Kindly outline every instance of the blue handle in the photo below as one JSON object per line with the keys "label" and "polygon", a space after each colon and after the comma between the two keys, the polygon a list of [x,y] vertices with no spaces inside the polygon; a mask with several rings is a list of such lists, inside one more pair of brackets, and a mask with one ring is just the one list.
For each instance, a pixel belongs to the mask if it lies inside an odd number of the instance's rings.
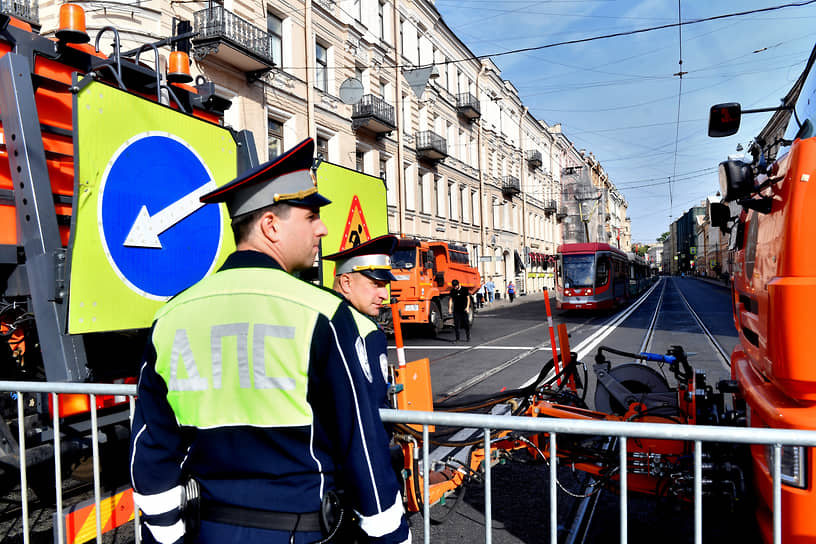
{"label": "blue handle", "polygon": [[660,362],[664,362],[670,364],[674,364],[677,360],[676,356],[659,354],[645,352],[641,352],[639,355],[646,360],[651,361]]}

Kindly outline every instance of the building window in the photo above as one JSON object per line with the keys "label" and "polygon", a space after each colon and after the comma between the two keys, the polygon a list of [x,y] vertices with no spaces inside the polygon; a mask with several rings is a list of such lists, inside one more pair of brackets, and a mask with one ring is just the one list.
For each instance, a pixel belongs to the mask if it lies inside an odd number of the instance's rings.
{"label": "building window", "polygon": [[431,189],[433,197],[432,200],[435,204],[437,209],[437,215],[441,215],[441,210],[442,206],[440,206],[439,201],[439,188],[438,184],[435,180],[431,178],[430,182],[432,186]]}
{"label": "building window", "polygon": [[326,47],[317,42],[315,43],[316,55],[315,82],[315,87],[324,92],[327,92],[328,86],[328,53]]}
{"label": "building window", "polygon": [[270,55],[276,67],[282,67],[283,28],[283,20],[271,13],[267,13],[267,29],[269,36]]}
{"label": "building window", "polygon": [[316,142],[316,150],[317,158],[324,160],[328,160],[328,139],[317,135]]}
{"label": "building window", "polygon": [[419,200],[419,210],[423,213],[430,213],[430,201],[428,197],[427,175],[421,175],[418,182]]}
{"label": "building window", "polygon": [[448,183],[448,203],[449,215],[448,215],[451,220],[461,220],[461,215],[457,209],[456,197],[458,193],[457,189],[453,183]]}
{"label": "building window", "polygon": [[379,38],[384,40],[386,36],[385,33],[385,3],[381,1],[378,1],[378,13],[377,26],[379,34]]}
{"label": "building window", "polygon": [[362,21],[362,0],[353,0],[352,12],[354,16],[357,21]]}
{"label": "building window", "polygon": [[412,126],[411,111],[411,100],[409,95],[402,95],[402,101],[403,117],[402,121],[403,127],[403,132],[410,135]]}
{"label": "building window", "polygon": [[404,29],[405,19],[400,18],[399,27],[400,52],[404,57],[405,53]]}
{"label": "building window", "polygon": [[363,173],[365,170],[365,152],[358,149],[355,154],[355,166],[357,171]]}
{"label": "building window", "polygon": [[270,159],[279,156],[283,151],[283,123],[269,117],[268,122],[268,150]]}

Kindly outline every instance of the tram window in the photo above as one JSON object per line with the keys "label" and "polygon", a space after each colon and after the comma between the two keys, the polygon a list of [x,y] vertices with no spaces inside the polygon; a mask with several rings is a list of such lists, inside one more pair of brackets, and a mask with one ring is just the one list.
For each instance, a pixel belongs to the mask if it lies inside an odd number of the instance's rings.
{"label": "tram window", "polygon": [[596,275],[596,280],[595,282],[596,286],[600,286],[606,284],[608,280],[609,272],[609,261],[606,259],[599,259],[597,264]]}
{"label": "tram window", "polygon": [[564,255],[562,258],[562,265],[564,284],[564,288],[573,288],[592,287],[594,255]]}

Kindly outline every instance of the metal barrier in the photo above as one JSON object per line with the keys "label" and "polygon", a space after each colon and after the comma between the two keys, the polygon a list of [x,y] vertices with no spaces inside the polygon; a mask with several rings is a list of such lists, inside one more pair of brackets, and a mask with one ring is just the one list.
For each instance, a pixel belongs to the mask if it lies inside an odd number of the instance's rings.
{"label": "metal barrier", "polygon": [[[698,544],[702,541],[702,442],[712,442],[768,445],[773,447],[773,544],[781,544],[781,448],[788,445],[816,447],[816,431],[780,429],[725,427],[560,419],[435,412],[405,411],[380,409],[383,422],[423,424],[422,469],[424,484],[423,497],[429,497],[429,425],[451,426],[484,431],[485,458],[490,459],[491,429],[543,433],[549,433],[550,477],[550,542],[557,542],[557,436],[561,433],[570,434],[612,436],[619,438],[620,480],[620,543],[628,542],[627,510],[627,439],[647,438],[694,441],[694,541]],[[90,396],[94,491],[96,514],[97,542],[101,542],[101,534],[98,424],[95,397],[99,395],[120,395],[129,397],[131,420],[133,415],[136,385],[65,383],[0,382],[0,392],[17,393],[18,421],[24,421],[23,393],[49,393],[56,407],[59,394],[86,394]],[[56,531],[58,542],[63,542],[62,509],[60,446],[60,421],[56,411],[53,420],[54,436],[57,524]],[[27,482],[26,476],[25,423],[18,427],[23,534],[24,544],[29,542]],[[491,463],[484,463],[485,503],[485,543],[492,543]],[[430,504],[424,499],[424,542],[430,543]],[[135,541],[139,543],[138,512],[134,520]]]}

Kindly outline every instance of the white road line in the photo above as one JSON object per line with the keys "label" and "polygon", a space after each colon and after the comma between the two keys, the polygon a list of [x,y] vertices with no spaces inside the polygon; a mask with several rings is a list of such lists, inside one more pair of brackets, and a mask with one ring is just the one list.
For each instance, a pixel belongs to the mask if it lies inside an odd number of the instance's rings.
{"label": "white road line", "polygon": [[[482,350],[517,350],[515,351],[529,350],[534,348],[534,346],[497,346],[481,345],[473,346],[465,344],[459,344],[461,345],[439,346],[405,346],[404,350],[463,350],[467,349]],[[396,348],[392,346],[388,346],[388,349],[394,350]]]}

